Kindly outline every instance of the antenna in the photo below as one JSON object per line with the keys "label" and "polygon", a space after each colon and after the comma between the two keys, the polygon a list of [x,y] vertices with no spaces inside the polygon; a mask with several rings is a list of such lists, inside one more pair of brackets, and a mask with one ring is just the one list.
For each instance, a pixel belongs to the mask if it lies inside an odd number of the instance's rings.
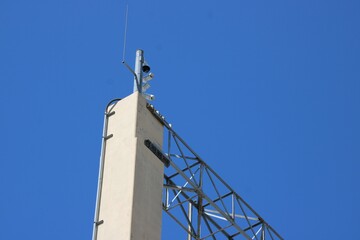
{"label": "antenna", "polygon": [[136,76],[135,72],[133,71],[129,65],[125,62],[126,48],[127,31],[128,19],[128,4],[126,5],[125,20],[124,33],[124,37],[123,54],[122,63],[124,64],[126,68]]}
{"label": "antenna", "polygon": [[[137,91],[143,95],[147,100],[154,100],[156,96],[149,94],[145,93],[150,87],[149,81],[154,78],[154,74],[150,72],[150,67],[144,58],[144,51],[140,49],[136,50],[135,69],[134,71],[125,61],[126,51],[126,47],[128,19],[128,3],[126,6],[125,21],[124,34],[123,57],[122,62],[125,66],[134,76],[134,83],[133,92]],[[144,77],[144,74],[148,74],[146,75]]]}
{"label": "antenna", "polygon": [[128,3],[126,6],[125,20],[124,35],[124,40],[123,53],[123,57],[122,61],[124,64],[125,60],[126,46],[127,33],[128,17]]}

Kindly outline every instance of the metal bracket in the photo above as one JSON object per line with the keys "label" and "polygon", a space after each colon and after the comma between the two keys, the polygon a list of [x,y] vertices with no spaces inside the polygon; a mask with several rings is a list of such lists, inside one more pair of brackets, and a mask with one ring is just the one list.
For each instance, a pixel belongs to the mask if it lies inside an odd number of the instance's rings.
{"label": "metal bracket", "polygon": [[162,161],[166,168],[170,166],[170,161],[168,157],[155,145],[149,140],[148,139],[144,141],[145,146],[151,151],[153,152],[155,156],[159,158],[160,161]]}
{"label": "metal bracket", "polygon": [[106,117],[109,117],[115,114],[115,111],[111,111],[113,112],[106,113]]}
{"label": "metal bracket", "polygon": [[106,136],[105,135],[104,140],[107,140],[113,137],[113,134],[111,134]]}
{"label": "metal bracket", "polygon": [[96,226],[98,226],[104,223],[104,220],[101,220],[97,222],[94,222]]}

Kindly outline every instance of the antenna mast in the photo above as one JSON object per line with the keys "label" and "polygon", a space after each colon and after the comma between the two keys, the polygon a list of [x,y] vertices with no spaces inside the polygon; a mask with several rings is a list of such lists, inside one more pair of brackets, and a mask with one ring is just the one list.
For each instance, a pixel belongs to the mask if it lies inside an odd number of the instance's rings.
{"label": "antenna mast", "polygon": [[154,78],[154,74],[150,72],[150,67],[144,58],[144,51],[140,49],[139,48],[136,52],[135,66],[135,70],[132,70],[130,66],[124,61],[121,62],[125,65],[125,66],[134,76],[134,82],[133,93],[138,92],[146,99],[151,101],[155,99],[155,96],[151,94],[146,93],[147,89],[149,89],[151,84],[147,83]]}
{"label": "antenna mast", "polygon": [[140,49],[139,48],[136,52],[135,66],[135,70],[134,85],[133,92],[139,91],[139,93],[142,93],[142,86],[143,78],[142,80],[143,73],[144,55],[144,51]]}

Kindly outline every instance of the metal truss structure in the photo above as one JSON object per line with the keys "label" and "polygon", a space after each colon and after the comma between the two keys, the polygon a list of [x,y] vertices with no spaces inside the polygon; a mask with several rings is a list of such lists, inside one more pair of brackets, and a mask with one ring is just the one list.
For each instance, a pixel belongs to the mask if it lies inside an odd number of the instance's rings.
{"label": "metal truss structure", "polygon": [[165,164],[163,195],[163,209],[187,234],[188,240],[215,239],[249,239],[263,240],[268,239],[275,240],[283,238],[247,203],[208,165],[190,147],[172,128],[162,115],[151,105],[147,103],[147,107],[150,111],[164,126],[167,132],[163,149],[159,149],[148,140],[145,141],[145,145]]}

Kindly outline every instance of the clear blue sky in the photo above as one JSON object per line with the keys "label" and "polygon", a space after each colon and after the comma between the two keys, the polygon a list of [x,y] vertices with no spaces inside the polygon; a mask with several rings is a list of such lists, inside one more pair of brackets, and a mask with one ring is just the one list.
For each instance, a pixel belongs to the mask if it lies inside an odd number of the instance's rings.
{"label": "clear blue sky", "polygon": [[[287,240],[353,238],[359,225],[360,139],[360,2],[356,0],[305,0],[301,1],[267,0],[199,1],[129,0],[128,33],[126,59],[133,66],[135,49],[142,47],[155,75],[150,91],[158,97],[153,103],[167,118],[182,137]],[[48,240],[67,239],[86,240],[91,238],[96,192],[104,107],[110,99],[130,95],[133,87],[132,75],[121,65],[124,30],[125,1],[73,0],[43,0],[25,1],[1,0],[0,5],[0,124],[1,135],[0,180],[0,239],[29,239]],[[185,239],[181,231],[165,231],[163,239]]]}

